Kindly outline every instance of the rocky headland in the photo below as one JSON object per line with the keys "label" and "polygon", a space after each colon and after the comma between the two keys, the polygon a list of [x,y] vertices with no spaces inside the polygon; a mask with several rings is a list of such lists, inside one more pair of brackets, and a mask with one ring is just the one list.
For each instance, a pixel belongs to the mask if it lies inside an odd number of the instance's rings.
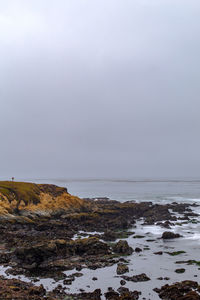
{"label": "rocky headland", "polygon": [[[0,264],[5,270],[5,274],[0,277],[0,299],[56,299],[104,299],[121,299],[126,300],[142,299],[141,291],[135,289],[134,283],[141,282],[146,282],[151,280],[148,275],[142,272],[136,275],[129,274],[129,256],[138,255],[151,248],[146,244],[155,242],[146,236],[135,234],[138,220],[144,226],[154,225],[164,229],[163,233],[158,239],[163,240],[181,239],[182,235],[169,230],[175,226],[194,221],[199,215],[192,210],[195,205],[173,203],[162,205],[145,202],[140,203],[132,202],[123,203],[105,198],[91,199],[81,199],[68,193],[67,189],[53,185],[3,181],[0,184],[0,234],[1,238],[0,249]],[[90,292],[81,291],[77,293],[71,293],[67,288],[80,277],[84,277],[82,269],[93,270],[116,266],[116,272],[113,276],[120,276],[120,286],[116,291],[108,282],[107,291],[103,293],[100,287]],[[161,299],[185,300],[190,299],[200,299],[199,293],[200,287],[196,281],[184,281],[171,285],[164,285],[160,288],[154,287],[155,295]],[[43,285],[35,285],[42,278],[52,278],[59,283],[54,289],[46,290]],[[135,247],[129,245],[127,238],[135,240],[146,239],[143,247],[135,244]],[[183,249],[179,253],[170,251],[164,255],[170,256],[183,255]],[[23,278],[31,278],[31,282],[20,280],[16,276],[26,276]],[[164,251],[157,251],[152,254],[156,257],[163,255]],[[130,281],[134,287],[131,289],[123,286]],[[71,275],[67,275],[66,271],[71,271]],[[198,264],[198,260],[190,263]],[[150,297],[144,299],[158,299]],[[94,277],[94,281],[99,279]]]}

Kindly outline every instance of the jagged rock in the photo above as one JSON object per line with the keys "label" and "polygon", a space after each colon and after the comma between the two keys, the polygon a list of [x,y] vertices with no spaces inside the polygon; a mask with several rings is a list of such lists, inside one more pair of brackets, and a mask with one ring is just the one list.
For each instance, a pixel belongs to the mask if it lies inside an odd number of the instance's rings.
{"label": "jagged rock", "polygon": [[116,271],[118,275],[125,274],[123,273],[129,272],[129,269],[127,265],[125,264],[119,263],[117,266],[117,271]]}
{"label": "jagged rock", "polygon": [[117,234],[114,232],[110,230],[109,230],[105,231],[105,232],[102,236],[101,238],[106,241],[115,241],[117,238]]}
{"label": "jagged rock", "polygon": [[92,237],[90,238],[82,239],[74,241],[75,254],[78,255],[82,255],[85,253],[87,253],[87,255],[99,255],[97,254],[105,255],[110,253],[109,248],[109,246],[105,243],[101,242],[98,238]]}
{"label": "jagged rock", "polygon": [[84,292],[78,295],[77,299],[92,300],[101,300],[101,290],[99,289],[97,289],[93,292],[87,292],[89,293]]}
{"label": "jagged rock", "polygon": [[191,281],[188,280],[180,282],[170,285],[167,285],[169,284],[163,286],[159,289],[154,289],[154,291],[158,293],[161,299],[172,300],[176,299],[177,300],[200,300],[200,297],[198,293],[197,294],[198,288],[198,283],[194,281]]}
{"label": "jagged rock", "polygon": [[110,290],[104,294],[106,299],[108,300],[112,300],[119,299],[119,293],[118,293],[113,290]]}
{"label": "jagged rock", "polygon": [[149,281],[150,279],[145,273],[141,273],[143,274],[136,275],[129,277],[131,276],[125,276],[125,275],[121,277],[125,280],[128,281],[138,282]]}
{"label": "jagged rock", "polygon": [[104,294],[106,299],[107,300],[138,300],[141,293],[141,292],[136,291],[130,292],[128,288],[120,287],[118,290],[119,293],[115,292],[113,289],[109,289],[109,291]]}
{"label": "jagged rock", "polygon": [[113,247],[113,251],[116,253],[120,254],[131,255],[133,251],[132,247],[129,246],[127,242],[128,241],[125,241],[121,240],[117,242]]}
{"label": "jagged rock", "polygon": [[121,287],[123,286],[119,287],[117,290],[120,294],[124,293],[129,292],[129,289],[125,287]]}
{"label": "jagged rock", "polygon": [[[6,279],[2,276],[0,276],[0,287],[1,285],[0,294],[0,299],[5,300],[15,299],[32,300],[40,300],[44,299],[45,294],[46,296],[46,291],[42,285],[38,286],[38,287],[33,285],[33,284],[21,281],[17,279]],[[47,300],[51,300],[50,299],[49,297],[45,297]]]}
{"label": "jagged rock", "polygon": [[96,238],[92,238],[82,239],[73,241],[73,240],[69,241],[61,240],[51,240],[47,243],[42,243],[34,245],[29,247],[25,247],[17,248],[14,252],[14,256],[15,260],[21,267],[25,269],[32,270],[38,268],[48,268],[49,263],[48,260],[49,258],[53,258],[60,255],[64,256],[83,255],[85,254],[90,255],[96,255],[100,254],[105,255],[109,253],[109,247],[107,244],[100,241]]}
{"label": "jagged rock", "polygon": [[34,246],[17,248],[14,252],[15,258],[16,256],[16,260],[21,267],[29,270],[37,268],[42,263],[50,257],[55,255],[56,251],[56,243],[54,242],[45,244],[42,243]]}

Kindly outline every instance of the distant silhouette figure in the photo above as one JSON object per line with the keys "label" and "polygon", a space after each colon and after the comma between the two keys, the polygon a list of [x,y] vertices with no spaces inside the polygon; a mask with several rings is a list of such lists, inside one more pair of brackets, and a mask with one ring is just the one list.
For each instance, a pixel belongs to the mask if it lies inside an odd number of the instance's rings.
{"label": "distant silhouette figure", "polygon": [[12,177],[12,181],[14,181],[14,177]]}

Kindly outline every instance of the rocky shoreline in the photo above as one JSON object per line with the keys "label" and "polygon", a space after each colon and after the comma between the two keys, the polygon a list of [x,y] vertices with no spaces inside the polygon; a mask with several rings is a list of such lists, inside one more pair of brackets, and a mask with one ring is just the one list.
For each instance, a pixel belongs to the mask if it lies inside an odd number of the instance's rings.
{"label": "rocky shoreline", "polygon": [[[199,215],[195,210],[198,206],[194,204],[179,204],[175,203],[160,205],[149,202],[128,202],[122,203],[105,198],[85,199],[80,199],[69,194],[66,189],[50,185],[23,185],[24,190],[17,184],[3,182],[0,186],[0,198],[4,211],[0,217],[0,232],[1,236],[0,253],[0,263],[5,272],[0,278],[0,299],[32,299],[36,300],[43,299],[109,299],[133,299],[169,299],[173,300],[200,299],[199,293],[200,288],[196,280],[188,278],[177,283],[159,286],[153,286],[148,296],[144,295],[145,285],[152,281],[149,275],[141,271],[137,274],[132,274],[132,258],[135,264],[142,258],[148,258],[144,254],[151,250],[154,261],[159,263],[159,257],[167,256],[171,260],[185,254],[184,250],[175,251],[169,247],[168,251],[163,251],[159,243],[182,240],[184,236],[173,231],[176,226],[182,227],[186,224],[194,224],[199,222]],[[83,280],[87,271],[104,270],[115,268],[115,272],[109,275],[117,278],[120,283],[117,289],[108,283],[104,282],[107,286],[105,292],[101,288],[101,281],[105,279],[93,276],[92,280],[96,283],[96,289],[90,292],[79,288],[79,293],[71,292],[70,287],[75,285],[79,280]],[[162,233],[155,239],[146,233],[138,234],[138,228],[145,228],[149,226],[162,229]],[[53,279],[55,283],[51,288],[47,289],[41,284],[40,279]],[[179,261],[180,266],[188,264],[200,265],[199,261],[194,259]],[[176,274],[184,273],[185,267],[177,268]],[[160,276],[156,279],[160,282],[169,278]],[[17,278],[30,278],[29,283]],[[136,288],[139,283],[143,284],[141,289]],[[159,265],[152,265],[152,268],[159,268]],[[6,201],[7,206],[3,205]]]}

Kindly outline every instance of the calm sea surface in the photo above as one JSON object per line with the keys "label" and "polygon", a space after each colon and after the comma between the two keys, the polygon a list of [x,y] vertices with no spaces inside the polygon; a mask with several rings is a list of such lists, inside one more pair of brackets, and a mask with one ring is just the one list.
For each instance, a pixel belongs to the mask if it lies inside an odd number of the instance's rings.
{"label": "calm sea surface", "polygon": [[115,179],[45,179],[37,179],[33,178],[28,181],[40,183],[51,183],[68,188],[69,193],[76,195],[80,197],[108,197],[111,199],[118,200],[123,202],[133,200],[139,201],[168,202],[172,201],[181,202],[187,202],[189,201],[196,202],[200,201],[200,179],[175,179],[171,180],[167,179],[158,180],[142,179],[131,180]]}

